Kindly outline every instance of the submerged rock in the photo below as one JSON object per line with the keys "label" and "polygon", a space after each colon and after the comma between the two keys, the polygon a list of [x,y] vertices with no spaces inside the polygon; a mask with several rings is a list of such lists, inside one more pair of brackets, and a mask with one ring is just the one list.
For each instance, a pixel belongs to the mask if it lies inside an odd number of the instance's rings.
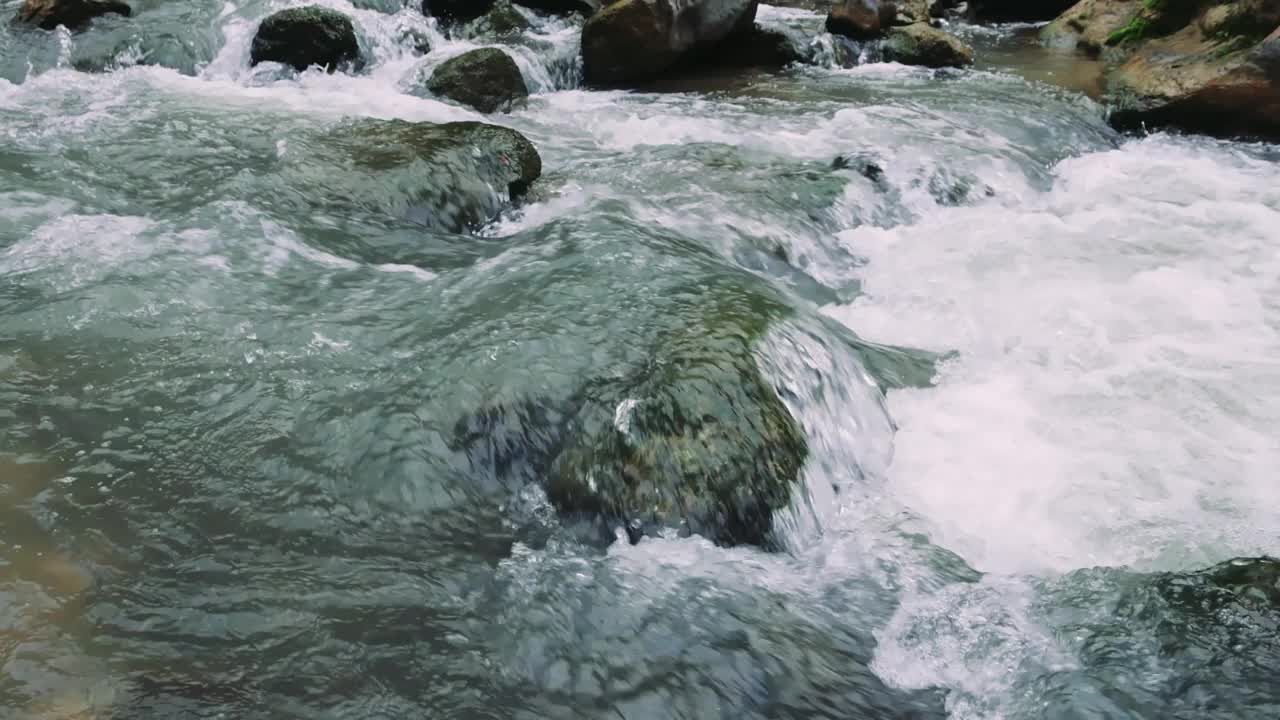
{"label": "submerged rock", "polygon": [[701,535],[723,545],[768,545],[774,513],[789,506],[808,452],[805,434],[759,369],[751,347],[751,338],[729,321],[721,326],[696,326],[664,341],[650,366],[625,377],[594,381],[581,395],[579,411],[567,427],[567,440],[547,472],[546,492],[559,512],[625,525],[633,542],[653,528],[670,528]]}
{"label": "submerged rock", "polygon": [[284,197],[297,197],[307,204],[385,214],[433,229],[455,232],[473,229],[495,218],[509,201],[520,196],[541,173],[541,160],[535,148],[522,134],[508,128],[476,122],[436,124],[367,119],[345,124],[316,136],[290,139],[279,177],[289,190]]}
{"label": "submerged rock", "polygon": [[492,484],[505,486],[510,490],[518,490],[522,485],[537,482],[557,453],[564,437],[564,425],[572,414],[572,403],[555,401],[546,396],[532,399],[501,400],[491,403],[463,417],[455,424],[449,446],[465,455],[472,471],[481,475]]}
{"label": "submerged rock", "polygon": [[464,53],[441,64],[434,72],[427,84],[427,89],[436,95],[450,99],[485,113],[508,109],[528,97],[528,90],[518,66],[505,52],[496,48],[482,48]]}
{"label": "submerged rock", "polygon": [[801,488],[800,473],[809,453],[806,435],[758,364],[755,348],[773,319],[786,311],[781,304],[736,285],[713,282],[679,291],[680,302],[663,305],[663,329],[644,341],[645,348],[559,396],[535,395],[528,399],[499,399],[466,416],[455,425],[449,446],[464,454],[479,483],[515,490],[530,482],[541,484],[564,527],[590,541],[613,542],[617,527],[625,528],[632,541],[660,532],[699,534],[721,545],[772,545],[773,514],[788,507]]}
{"label": "submerged rock", "polygon": [[363,62],[353,23],[346,15],[320,6],[309,6],[287,9],[273,14],[262,21],[254,37],[250,50],[250,59],[252,66],[264,62],[278,62],[289,66],[300,72],[312,66],[318,66],[330,72],[341,66],[359,67]]}
{"label": "submerged rock", "polygon": [[72,31],[82,29],[94,18],[109,14],[131,16],[132,10],[128,4],[119,0],[25,0],[15,16],[15,21],[22,24],[32,25],[46,30],[51,30],[63,25]]}
{"label": "submerged rock", "polygon": [[923,23],[916,23],[904,27],[892,29],[884,40],[882,50],[885,60],[910,65],[916,65],[933,68],[956,67],[963,67],[974,63],[972,49],[952,35]]}
{"label": "submerged rock", "polygon": [[[1260,557],[1233,559],[1200,571],[1144,575],[1119,571],[1081,570],[1066,579],[1065,591],[1075,607],[1058,615],[1070,623],[1058,629],[1063,637],[1073,637],[1082,667],[1078,672],[1101,690],[1100,697],[1141,700],[1145,717],[1198,718],[1213,720],[1272,717],[1280,702],[1280,686],[1274,679],[1280,664],[1280,559]],[[1060,680],[1066,686],[1080,681],[1070,672]],[[1114,598],[1101,611],[1092,609],[1109,596]],[[1107,716],[1128,715],[1117,708]]]}
{"label": "submerged rock", "polygon": [[1170,127],[1216,135],[1280,138],[1280,39],[1280,0],[1182,0],[1178,2],[1138,2],[1134,0],[1082,0],[1044,29],[1041,37],[1050,44],[1074,46],[1105,61],[1102,77],[1105,99],[1112,108],[1111,123],[1122,129]]}
{"label": "submerged rock", "polygon": [[588,83],[614,85],[653,77],[695,52],[709,52],[733,33],[749,29],[754,21],[757,0],[618,0],[593,15],[585,25],[582,35],[583,74]]}

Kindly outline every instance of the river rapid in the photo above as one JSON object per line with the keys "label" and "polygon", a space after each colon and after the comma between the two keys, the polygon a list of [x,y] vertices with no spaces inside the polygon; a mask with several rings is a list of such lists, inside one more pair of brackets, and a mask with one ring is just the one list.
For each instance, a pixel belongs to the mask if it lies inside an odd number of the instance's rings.
{"label": "river rapid", "polygon": [[[533,94],[525,108],[489,117],[405,92],[421,72],[486,41],[449,40],[409,2],[319,0],[354,17],[373,63],[359,76],[248,67],[248,47],[258,20],[292,1],[139,0],[132,19],[102,18],[85,34],[0,32],[0,704],[23,718],[1276,718],[1280,713],[1276,627],[1203,623],[1160,599],[1155,580],[1243,556],[1280,554],[1280,147],[1165,134],[1121,136],[1088,96],[1041,82],[1056,67],[1023,63],[1026,27],[958,28],[980,57],[969,72],[833,62],[819,14],[762,6],[759,23],[818,36],[820,64],[770,73],[712,71],[648,93],[581,89],[576,21],[533,16],[534,29],[506,43]],[[790,313],[760,343],[761,364],[810,438],[802,498],[777,522],[783,551],[718,547],[696,536],[589,547],[564,530],[539,491],[476,476],[448,441],[457,419],[493,399],[554,395],[632,358],[653,336],[713,297],[784,302]],[[342,169],[291,158],[299,138],[356,116],[435,122],[483,118],[524,132],[542,154],[544,173],[528,201],[472,236],[430,231],[361,204],[328,213],[299,197],[300,177],[340,186]]]}

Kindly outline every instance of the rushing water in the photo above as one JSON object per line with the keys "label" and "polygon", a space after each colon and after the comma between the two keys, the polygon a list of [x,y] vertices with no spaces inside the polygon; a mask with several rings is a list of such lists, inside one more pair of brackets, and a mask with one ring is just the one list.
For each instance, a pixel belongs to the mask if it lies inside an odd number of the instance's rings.
{"label": "rushing water", "polygon": [[[1026,67],[1016,29],[965,31],[988,62],[964,74],[874,64],[689,78],[683,92],[593,92],[577,88],[577,27],[549,19],[509,45],[534,93],[526,109],[495,118],[532,138],[546,167],[531,202],[473,236],[433,233],[366,206],[330,211],[306,203],[304,178],[341,172],[293,158],[298,142],[353,115],[437,122],[477,116],[406,92],[420,73],[481,41],[452,41],[400,1],[322,2],[354,16],[375,63],[360,77],[248,68],[248,46],[256,21],[289,2],[138,0],[134,19],[105,18],[86,34],[0,32],[0,707],[34,718],[571,718],[1171,718],[1278,716],[1276,628],[1249,627],[1227,644],[1245,660],[1207,662],[1157,641],[1169,622],[1202,652],[1226,633],[1161,613],[1151,579],[1241,556],[1280,553],[1280,168],[1277,148],[1165,135],[1126,138],[1108,129],[1101,105],[1037,81],[1068,66]],[[718,548],[694,536],[592,548],[563,533],[539,493],[476,476],[448,441],[456,420],[493,399],[568,394],[582,377],[631,362],[663,328],[724,300],[780,299],[793,310],[763,341],[762,362],[811,438],[804,497],[783,524],[786,552]],[[763,7],[761,22],[817,35],[817,14]]]}

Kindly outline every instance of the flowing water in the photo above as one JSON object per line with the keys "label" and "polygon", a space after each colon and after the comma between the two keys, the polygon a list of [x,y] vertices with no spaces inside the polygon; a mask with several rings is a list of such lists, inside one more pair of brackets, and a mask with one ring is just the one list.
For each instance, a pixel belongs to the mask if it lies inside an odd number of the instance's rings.
{"label": "flowing water", "polygon": [[[509,46],[534,94],[525,108],[492,119],[520,130],[538,146],[546,170],[530,201],[472,236],[428,231],[365,203],[332,211],[308,203],[301,177],[341,183],[342,170],[294,154],[309,135],[357,116],[438,122],[479,116],[408,92],[421,72],[483,41],[448,40],[408,2],[321,0],[354,16],[374,64],[359,77],[248,68],[248,45],[257,20],[292,1],[138,0],[134,19],[103,18],[87,34],[0,32],[0,704],[14,717],[51,718],[1044,718],[1275,718],[1280,712],[1274,627],[1231,636],[1232,662],[1172,651],[1153,629],[1173,627],[1190,649],[1209,650],[1220,636],[1148,597],[1151,579],[1241,556],[1280,553],[1280,148],[1190,137],[1117,135],[1088,96],[1040,83],[1058,65],[1025,71],[1019,28],[964,30],[988,62],[967,73],[829,62],[773,74],[718,72],[657,93],[581,90],[574,22],[543,19]],[[779,524],[785,552],[719,548],[695,536],[589,547],[563,532],[536,487],[513,488],[473,471],[448,440],[458,418],[494,399],[566,395],[583,378],[633,361],[665,327],[724,300],[783,302],[790,310],[762,340],[759,357],[811,439],[803,497]],[[818,14],[762,7],[761,23],[819,35]]]}

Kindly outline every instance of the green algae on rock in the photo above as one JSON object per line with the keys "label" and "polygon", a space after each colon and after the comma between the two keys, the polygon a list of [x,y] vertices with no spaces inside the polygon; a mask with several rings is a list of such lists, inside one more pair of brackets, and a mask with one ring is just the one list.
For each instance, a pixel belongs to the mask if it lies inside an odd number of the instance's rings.
{"label": "green algae on rock", "polygon": [[970,65],[974,62],[972,49],[954,36],[924,23],[917,23],[903,27],[892,28],[883,42],[884,59],[909,65],[916,65],[933,68],[962,67]]}
{"label": "green algae on rock", "polygon": [[773,514],[789,506],[808,452],[806,435],[759,368],[751,345],[768,323],[741,313],[741,306],[713,304],[710,311],[659,341],[650,364],[630,374],[592,381],[581,394],[579,411],[567,427],[567,440],[547,472],[547,496],[561,513],[587,516],[625,525],[633,542],[654,528],[671,528],[704,536],[721,545],[769,545]]}
{"label": "green algae on rock", "polygon": [[1276,31],[1280,31],[1280,1],[1276,0],[1082,0],[1042,31],[1045,42],[1063,47],[1072,45],[1089,54],[1101,56],[1106,63],[1102,78],[1112,124],[1122,129],[1169,127],[1221,136],[1280,138],[1280,64],[1271,59],[1278,51]]}

